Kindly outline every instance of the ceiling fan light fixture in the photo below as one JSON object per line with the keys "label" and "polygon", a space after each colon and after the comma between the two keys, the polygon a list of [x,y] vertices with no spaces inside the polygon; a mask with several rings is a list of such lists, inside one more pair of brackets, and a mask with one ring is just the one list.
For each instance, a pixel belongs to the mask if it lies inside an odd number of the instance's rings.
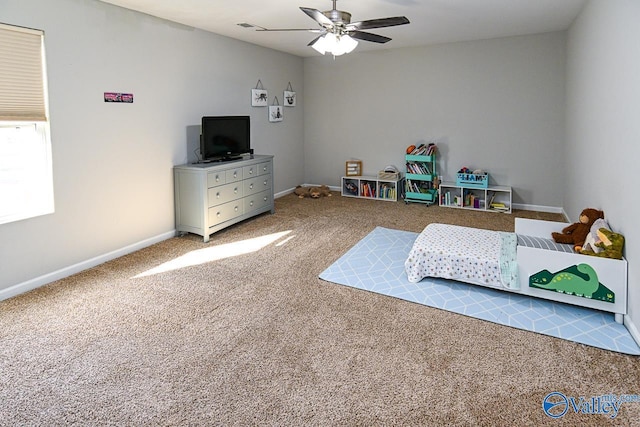
{"label": "ceiling fan light fixture", "polygon": [[358,44],[358,42],[347,34],[342,35],[338,35],[329,32],[323,36],[317,39],[317,40],[311,47],[323,55],[327,52],[329,52],[334,56],[339,56],[353,51]]}
{"label": "ceiling fan light fixture", "polygon": [[344,48],[344,53],[349,53],[353,51],[357,46],[358,45],[358,41],[354,39],[347,34],[344,35],[340,37],[339,45],[343,50]]}
{"label": "ceiling fan light fixture", "polygon": [[328,51],[332,50],[335,43],[335,35],[331,33],[327,33],[316,40],[316,41],[311,47],[323,55]]}

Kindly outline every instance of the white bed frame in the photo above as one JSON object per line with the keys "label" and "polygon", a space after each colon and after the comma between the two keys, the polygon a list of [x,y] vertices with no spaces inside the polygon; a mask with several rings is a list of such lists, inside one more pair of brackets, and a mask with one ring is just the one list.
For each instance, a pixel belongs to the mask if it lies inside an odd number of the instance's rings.
{"label": "white bed frame", "polygon": [[[520,285],[520,289],[512,291],[519,293],[545,299],[567,303],[614,313],[616,322],[623,323],[623,317],[627,312],[627,263],[625,259],[619,260],[573,253],[568,253],[522,246],[517,246],[517,252],[518,272]],[[597,273],[599,282],[615,293],[615,302],[601,301],[529,286],[529,277],[545,269],[551,272],[556,272],[581,263],[589,264]],[[544,238],[550,238],[552,231],[561,231],[568,223],[553,222],[520,218],[515,218],[515,233]]]}

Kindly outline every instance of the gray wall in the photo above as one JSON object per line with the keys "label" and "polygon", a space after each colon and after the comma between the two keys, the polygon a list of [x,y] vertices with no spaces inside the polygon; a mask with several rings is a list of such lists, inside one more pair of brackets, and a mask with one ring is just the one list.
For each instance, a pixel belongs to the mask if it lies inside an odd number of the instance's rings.
{"label": "gray wall", "polygon": [[602,208],[612,227],[625,235],[625,255],[628,261],[629,309],[633,324],[628,325],[639,341],[640,337],[637,326],[640,321],[640,232],[637,216],[640,206],[635,186],[640,155],[640,122],[638,118],[640,105],[640,2],[632,0],[591,0],[569,30],[567,53],[567,124],[566,163],[564,208],[574,221],[584,207]]}
{"label": "gray wall", "polygon": [[[55,199],[55,214],[0,226],[0,291],[44,275],[55,278],[55,272],[98,257],[164,236],[174,230],[173,184],[172,166],[188,161],[187,139],[194,137],[193,126],[198,126],[202,115],[231,114],[250,114],[252,119],[252,143],[257,153],[275,155],[275,189],[277,193],[303,182],[303,59],[186,27],[92,0],[3,0],[0,4],[0,21],[44,30],[48,70]],[[270,103],[276,95],[282,105],[282,92],[290,81],[297,92],[299,106],[286,109],[284,122],[268,123],[266,108],[250,107],[250,92],[259,78],[269,92]],[[103,91],[130,92],[134,94],[134,104],[107,104],[103,102]]]}
{"label": "gray wall", "polygon": [[463,166],[488,170],[492,184],[513,186],[515,203],[541,207],[560,207],[562,200],[562,171],[564,164],[561,147],[564,139],[565,32],[536,35],[373,52],[354,53],[334,59],[330,57],[305,58],[305,161],[307,182],[340,186],[340,178],[344,173],[344,162],[351,158],[362,159],[365,173],[373,175],[390,163],[404,169],[403,153],[408,145],[423,141],[436,141],[441,151],[438,166],[445,180],[454,180],[456,172]]}

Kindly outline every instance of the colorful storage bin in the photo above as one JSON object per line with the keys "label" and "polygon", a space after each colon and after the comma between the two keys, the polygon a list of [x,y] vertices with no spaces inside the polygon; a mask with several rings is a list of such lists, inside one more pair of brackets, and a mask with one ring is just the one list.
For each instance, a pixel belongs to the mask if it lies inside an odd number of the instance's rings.
{"label": "colorful storage bin", "polygon": [[458,173],[457,176],[456,185],[459,186],[475,188],[488,188],[489,174],[487,173],[481,174],[465,173]]}

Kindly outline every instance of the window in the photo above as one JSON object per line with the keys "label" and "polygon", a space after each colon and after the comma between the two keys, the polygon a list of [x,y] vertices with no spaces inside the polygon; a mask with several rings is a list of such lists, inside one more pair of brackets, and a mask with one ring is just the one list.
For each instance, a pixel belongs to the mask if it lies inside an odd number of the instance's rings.
{"label": "window", "polygon": [[51,149],[46,97],[46,74],[43,35],[42,31],[0,24],[0,105],[0,224],[51,213],[54,211]]}

